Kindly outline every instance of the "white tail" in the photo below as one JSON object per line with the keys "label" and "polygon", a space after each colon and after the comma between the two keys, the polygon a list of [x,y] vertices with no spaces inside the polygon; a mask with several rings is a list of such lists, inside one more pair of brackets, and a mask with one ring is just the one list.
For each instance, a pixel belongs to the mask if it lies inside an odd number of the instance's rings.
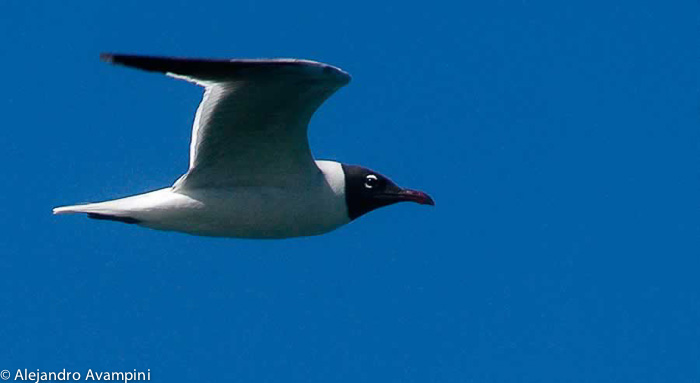
{"label": "white tail", "polygon": [[62,214],[85,213],[114,214],[123,213],[123,210],[118,208],[117,199],[112,201],[108,201],[97,203],[92,203],[76,205],[57,207],[53,209],[53,214],[58,215]]}
{"label": "white tail", "polygon": [[117,207],[120,205],[119,200],[115,200],[98,203],[94,203],[59,207],[53,209],[53,214],[56,215],[64,214],[85,213],[87,214],[89,218],[111,220],[132,223],[138,223],[136,219],[129,217],[129,213]]}
{"label": "white tail", "polygon": [[108,206],[113,204],[114,201],[106,201],[108,202],[90,204],[67,206],[55,208],[53,210],[53,214],[57,215],[62,214],[83,213],[87,213],[87,216],[94,219],[115,221],[127,223],[140,223],[140,220],[134,218],[129,216],[123,211],[116,213],[114,208],[109,208]]}
{"label": "white tail", "polygon": [[133,223],[142,222],[149,211],[151,211],[170,196],[173,194],[168,187],[157,191],[119,199],[101,202],[67,206],[57,207],[53,209],[53,214],[58,215],[63,214],[86,213],[91,218],[112,220],[129,223]]}

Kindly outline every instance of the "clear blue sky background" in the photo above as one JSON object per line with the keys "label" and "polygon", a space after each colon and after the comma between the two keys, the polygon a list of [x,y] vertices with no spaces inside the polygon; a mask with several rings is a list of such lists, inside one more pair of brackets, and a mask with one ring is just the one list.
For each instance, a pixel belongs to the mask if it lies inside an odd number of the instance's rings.
{"label": "clear blue sky background", "polygon": [[[697,382],[700,377],[700,253],[699,8],[698,2],[610,1],[362,2],[229,2],[139,1],[83,2],[3,0],[0,4],[0,48],[3,167],[0,182],[2,242],[0,269],[0,369],[85,370],[151,370],[152,381],[323,382]],[[157,75],[106,65],[97,59],[101,51],[204,57],[300,57],[331,63],[352,73],[354,80],[322,107],[311,123],[310,139],[315,156],[373,167],[403,185],[428,191],[437,201],[435,209],[406,203],[377,211],[333,233],[321,237],[276,241],[216,239],[160,232],[122,224],[51,215],[52,206],[126,196],[170,185],[187,167],[191,121],[201,94],[199,88]]]}

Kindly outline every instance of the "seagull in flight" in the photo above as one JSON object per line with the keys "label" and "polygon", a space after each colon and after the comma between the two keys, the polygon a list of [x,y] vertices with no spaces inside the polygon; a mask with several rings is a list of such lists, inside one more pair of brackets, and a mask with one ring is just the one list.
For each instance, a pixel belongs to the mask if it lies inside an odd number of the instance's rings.
{"label": "seagull in flight", "polygon": [[313,158],[307,138],[307,126],[313,114],[327,98],[350,81],[351,76],[337,67],[313,61],[294,59],[245,59],[223,60],[157,57],[135,55],[101,54],[101,59],[109,63],[165,74],[204,87],[204,95],[195,115],[191,139],[189,169],[172,186],[146,193],[109,201],[53,208],[53,214],[86,213],[89,218],[135,224],[152,229],[174,231],[206,236],[250,238],[282,238],[317,235],[329,232],[381,207],[405,201],[434,206],[433,199],[424,192],[399,187],[388,178],[377,172],[364,167]]}

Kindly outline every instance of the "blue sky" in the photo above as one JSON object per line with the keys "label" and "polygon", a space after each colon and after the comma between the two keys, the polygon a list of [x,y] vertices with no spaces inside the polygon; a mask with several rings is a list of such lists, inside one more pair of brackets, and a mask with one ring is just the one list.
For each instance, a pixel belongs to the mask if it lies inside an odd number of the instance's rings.
{"label": "blue sky", "polygon": [[[85,370],[151,370],[152,381],[318,382],[696,382],[700,377],[700,267],[698,94],[698,3],[521,1],[404,3],[400,2],[186,2],[182,1],[56,2],[5,0],[0,5],[3,128],[0,133],[6,164],[0,178],[3,237],[0,264],[0,369]],[[197,87],[160,76],[107,65],[97,59],[100,51],[202,57],[299,57],[331,63],[353,74],[353,81],[319,109],[308,130],[315,157],[366,165],[391,177],[399,184],[428,191],[438,203],[434,209],[407,203],[380,210],[325,236],[277,241],[216,239],[153,231],[128,225],[51,215],[53,206],[121,197],[170,185],[187,167],[191,121],[201,94]]]}

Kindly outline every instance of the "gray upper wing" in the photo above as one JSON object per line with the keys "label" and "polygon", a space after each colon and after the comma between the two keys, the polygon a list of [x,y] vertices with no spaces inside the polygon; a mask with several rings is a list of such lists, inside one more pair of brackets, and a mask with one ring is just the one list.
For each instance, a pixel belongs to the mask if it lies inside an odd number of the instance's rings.
{"label": "gray upper wing", "polygon": [[195,83],[205,88],[204,97],[196,113],[192,134],[189,171],[173,186],[177,188],[193,189],[205,187],[248,186],[281,186],[319,171],[310,152],[307,136],[307,125],[315,110],[337,90],[351,80],[348,74],[332,66],[312,61],[288,59],[211,60],[103,54],[102,59],[108,62],[163,73]]}

